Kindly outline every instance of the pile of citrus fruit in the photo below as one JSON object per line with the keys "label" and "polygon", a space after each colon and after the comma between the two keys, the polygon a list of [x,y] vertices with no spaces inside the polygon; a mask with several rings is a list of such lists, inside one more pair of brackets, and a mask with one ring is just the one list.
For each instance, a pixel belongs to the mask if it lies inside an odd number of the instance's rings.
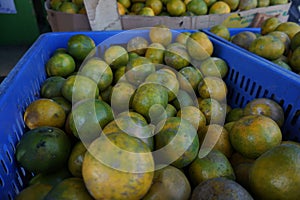
{"label": "pile of citrus fruit", "polygon": [[65,48],[58,48],[51,56],[45,66],[47,77],[41,86],[40,98],[29,104],[24,113],[24,120],[27,129],[16,148],[15,156],[20,166],[34,175],[24,189],[17,195],[16,199],[122,199],[126,200],[171,199],[185,200],[208,199],[295,199],[300,196],[300,144],[294,141],[283,141],[281,129],[284,123],[284,112],[281,106],[273,100],[265,98],[252,99],[244,108],[231,108],[226,101],[227,87],[224,81],[229,68],[225,60],[214,56],[214,47],[209,37],[203,32],[180,32],[172,31],[164,26],[156,26],[146,30],[140,30],[133,32],[123,32],[111,37],[124,38],[125,43],[108,45],[104,42],[97,46],[88,35],[75,34],[69,38]]}
{"label": "pile of citrus fruit", "polygon": [[155,16],[195,16],[211,14],[225,14],[236,11],[241,11],[248,10],[260,7],[265,7],[274,5],[287,4],[289,0],[261,0],[263,1],[255,0],[117,0],[118,9],[119,15],[132,15]]}
{"label": "pile of citrus fruit", "polygon": [[86,14],[86,10],[85,8],[84,1],[82,0],[50,0],[50,9],[54,9],[53,10],[67,13],[72,14]]}
{"label": "pile of citrus fruit", "polygon": [[260,32],[253,32],[250,30],[244,30],[234,35],[230,35],[229,31],[226,27],[222,25],[218,25],[211,28],[210,31],[215,34],[229,41],[238,46],[264,58],[273,62],[281,67],[299,74],[300,70],[300,25],[294,22],[281,22],[278,18],[274,17],[270,17],[263,22],[260,27]]}

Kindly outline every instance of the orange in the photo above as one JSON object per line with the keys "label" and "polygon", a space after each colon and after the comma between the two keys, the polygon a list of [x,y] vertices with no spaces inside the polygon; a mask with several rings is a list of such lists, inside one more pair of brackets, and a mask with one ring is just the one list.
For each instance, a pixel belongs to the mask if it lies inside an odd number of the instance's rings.
{"label": "orange", "polygon": [[166,65],[173,68],[177,70],[179,70],[184,67],[188,66],[190,62],[190,57],[185,46],[179,43],[172,43],[165,49],[164,61]]}
{"label": "orange", "polygon": [[64,53],[58,53],[60,54],[55,54],[47,61],[46,66],[46,71],[48,76],[60,76],[65,77],[69,75],[75,71],[75,62],[73,58],[73,57],[68,54]]}
{"label": "orange", "polygon": [[186,6],[184,2],[180,0],[170,0],[167,2],[166,9],[167,7],[167,12],[172,16],[179,16],[183,15],[186,11]]}
{"label": "orange", "polygon": [[103,91],[110,86],[113,80],[113,74],[112,70],[108,64],[104,61],[96,57],[94,57],[90,59],[81,66],[80,73],[81,75],[86,76],[90,78],[96,82],[98,87],[100,91]]}
{"label": "orange", "polygon": [[118,0],[118,2],[122,4],[126,9],[130,8],[131,4],[131,1],[129,0]]}
{"label": "orange", "polygon": [[163,5],[161,1],[159,0],[146,0],[145,5],[146,7],[150,7],[153,11],[155,16],[156,15],[159,15],[161,12],[163,8]]}
{"label": "orange", "polygon": [[59,11],[71,14],[76,14],[78,11],[79,10],[77,5],[75,3],[71,2],[63,1],[61,5],[59,7]]}
{"label": "orange", "polygon": [[139,57],[134,59],[130,62],[128,64],[126,67],[126,79],[132,84],[137,86],[143,83],[146,77],[155,71],[155,66],[151,61],[151,60],[145,57]]}
{"label": "orange", "polygon": [[15,154],[17,162],[23,167],[30,172],[35,173],[50,173],[60,169],[66,165],[71,148],[71,144],[69,139],[65,132],[60,129],[55,127],[45,126],[41,126],[30,130],[25,133],[17,145]]}
{"label": "orange", "polygon": [[109,64],[112,69],[115,70],[123,66],[126,66],[128,62],[129,58],[129,56],[127,50],[123,47],[119,45],[112,45],[106,49],[103,57],[107,64]]}
{"label": "orange", "polygon": [[177,42],[181,44],[186,45],[186,42],[188,38],[191,34],[191,32],[181,32],[181,33],[177,35],[176,39],[176,43]]}
{"label": "orange", "polygon": [[231,12],[236,10],[238,7],[240,0],[221,0],[223,1],[229,5]]}
{"label": "orange", "polygon": [[210,124],[201,129],[199,129],[198,134],[201,146],[201,148],[214,149],[218,150],[224,154],[228,159],[230,158],[233,152],[233,148],[230,142],[229,136],[229,132],[223,127],[221,125],[215,124]]}
{"label": "orange", "polygon": [[243,114],[246,115],[263,115],[272,119],[277,123],[279,127],[282,127],[284,122],[284,111],[282,107],[275,101],[271,99],[265,98],[256,98],[247,103],[243,110]]}
{"label": "orange", "polygon": [[67,45],[67,52],[76,59],[80,61],[84,60],[89,53],[95,48],[95,44],[94,40],[90,37],[86,35],[82,34],[75,34],[69,38]]}
{"label": "orange", "polygon": [[224,154],[217,150],[206,151],[204,148],[203,151],[205,151],[205,155],[200,154],[201,150],[201,148],[199,154],[188,167],[188,172],[191,182],[193,186],[197,186],[198,184],[202,183],[207,180],[214,178],[221,177],[225,177],[232,180],[235,180],[235,175],[232,167],[229,161]]}
{"label": "orange", "polygon": [[186,44],[188,52],[192,58],[196,59],[197,60],[203,60],[211,56],[213,52],[213,45],[212,43],[206,34],[203,32],[198,31],[191,34],[187,41],[187,44]]}
{"label": "orange", "polygon": [[217,100],[210,98],[206,98],[199,101],[199,108],[205,116],[206,117],[207,125],[210,124],[223,124],[225,120],[226,112],[223,106]]}
{"label": "orange", "polygon": [[48,98],[50,98],[62,96],[61,91],[62,85],[64,84],[65,78],[64,78],[60,76],[52,76],[48,78],[43,82],[43,83],[41,87],[40,92],[41,97]]}
{"label": "orange", "polygon": [[289,37],[292,41],[292,39],[296,33],[298,33],[300,30],[300,25],[294,22],[286,21],[288,22],[283,22],[278,25],[275,30],[277,31],[281,31],[286,33]]}
{"label": "orange", "polygon": [[188,92],[192,92],[193,93],[197,91],[197,88],[200,82],[202,81],[203,77],[201,73],[197,68],[189,66],[182,68],[179,71],[178,78],[180,85],[180,87],[184,90]]}
{"label": "orange", "polygon": [[166,89],[162,86],[158,84],[152,83],[145,83],[140,86],[137,89],[134,95],[132,102],[132,108],[137,112],[141,114],[146,118],[149,123],[151,119],[151,115],[155,115],[156,113],[154,112],[159,112],[167,106],[168,102],[168,93]]}
{"label": "orange", "polygon": [[188,121],[193,125],[196,130],[201,130],[205,128],[206,124],[206,119],[204,114],[195,106],[187,106],[180,109],[177,114],[177,117],[180,117],[187,120]]}
{"label": "orange", "polygon": [[151,187],[147,193],[143,198],[144,199],[157,199],[157,197],[161,198],[162,199],[185,200],[189,199],[191,192],[191,187],[189,181],[184,173],[179,169],[170,165],[167,166],[162,168],[158,167],[159,169],[154,172],[154,176],[153,181]]}
{"label": "orange", "polygon": [[232,200],[234,199],[253,200],[253,199],[249,192],[239,184],[236,181],[229,179],[225,177],[218,177],[216,178],[212,178],[196,186],[193,191],[191,198],[191,200],[208,199],[228,199]]}
{"label": "orange", "polygon": [[176,78],[174,79],[173,75],[169,72],[161,69],[152,73],[145,79],[145,83],[154,83],[164,87],[167,90],[168,94],[168,102],[169,102],[175,99],[177,94],[178,94],[179,88],[179,83],[177,79]]}
{"label": "orange", "polygon": [[290,46],[291,50],[295,50],[299,45],[300,47],[300,30],[299,32],[295,34],[291,41]]}
{"label": "orange", "polygon": [[125,15],[127,12],[127,10],[124,5],[119,2],[117,2],[117,7],[119,15]]}
{"label": "orange", "polygon": [[292,53],[291,57],[289,61],[291,67],[294,71],[299,72],[300,70],[300,46],[296,48]]}
{"label": "orange", "polygon": [[82,178],[75,177],[72,177],[65,179],[53,187],[49,193],[48,193],[44,199],[44,200],[61,199],[67,199],[86,200],[93,200],[93,199],[87,190],[84,183]]}
{"label": "orange", "polygon": [[281,56],[282,56],[285,50],[285,46],[283,42],[279,39],[270,35],[265,35],[257,38],[251,43],[249,47],[249,51],[256,54],[269,60],[273,60],[277,59]]}
{"label": "orange", "polygon": [[24,121],[28,128],[33,129],[42,126],[51,126],[60,128],[63,127],[66,119],[66,115],[64,110],[61,106],[51,99],[42,98],[32,102],[26,109],[24,115]]}
{"label": "orange", "polygon": [[20,191],[20,192],[15,198],[15,200],[25,200],[30,199],[39,200],[43,200],[44,198],[47,194],[52,188],[52,186],[50,185],[38,183],[27,187]]}
{"label": "orange", "polygon": [[140,10],[144,7],[145,7],[145,3],[143,2],[133,2],[130,8],[130,11],[135,14],[138,14]]}
{"label": "orange", "polygon": [[221,58],[217,57],[209,57],[201,62],[200,66],[198,66],[198,68],[204,76],[213,76],[221,78],[223,78],[227,75],[228,71],[228,66],[225,60]]}
{"label": "orange", "polygon": [[84,156],[86,152],[86,148],[82,142],[81,141],[77,141],[79,142],[76,142],[71,151],[68,161],[68,168],[71,174],[75,177],[82,177],[82,164]]}
{"label": "orange", "polygon": [[138,13],[138,15],[147,16],[155,16],[155,14],[152,8],[148,7],[143,7]]}
{"label": "orange", "polygon": [[206,98],[212,98],[221,102],[225,100],[226,100],[227,91],[227,87],[225,82],[224,82],[222,78],[211,76],[207,76],[199,83],[198,88],[198,92],[200,96],[201,97],[205,99]]}
{"label": "orange", "polygon": [[99,90],[96,82],[90,78],[85,76],[79,75],[70,75],[66,80],[63,85],[61,90],[63,97],[64,97],[73,104],[81,100],[86,99],[92,98],[94,99],[99,97]]}
{"label": "orange", "polygon": [[257,7],[258,1],[256,0],[240,0],[239,4],[238,9],[242,11],[245,10],[249,10]]}
{"label": "orange", "polygon": [[211,30],[209,31],[220,37],[224,38],[224,39],[229,41],[230,37],[230,33],[228,29],[225,25],[220,24],[218,25],[213,26],[209,29]]}
{"label": "orange", "polygon": [[153,63],[158,64],[162,64],[164,59],[164,55],[165,47],[160,43],[153,43],[149,45],[145,53],[145,57],[151,60],[152,62]]}
{"label": "orange", "polygon": [[187,5],[187,11],[190,12],[191,12],[196,15],[203,15],[207,14],[208,8],[207,4],[202,0],[191,0]]}
{"label": "orange", "polygon": [[281,22],[280,21],[277,17],[270,17],[263,21],[260,27],[261,29],[260,33],[263,35],[265,35],[269,33],[274,31]]}
{"label": "orange", "polygon": [[155,150],[159,151],[159,155],[160,159],[158,164],[170,164],[178,168],[182,168],[188,166],[197,157],[199,149],[199,140],[197,136],[197,131],[190,122],[182,118],[178,117],[170,117],[165,120],[161,121],[156,127],[155,133]]}
{"label": "orange", "polygon": [[112,89],[111,97],[111,101],[110,103],[112,108],[114,112],[118,113],[119,112],[125,111],[130,109],[131,105],[131,98],[132,98],[136,88],[135,86],[126,81],[122,81],[115,84]]}
{"label": "orange", "polygon": [[126,199],[139,200],[145,195],[151,186],[154,172],[154,162],[153,157],[147,145],[139,139],[120,132],[116,132],[107,135],[103,135],[92,142],[88,149],[83,161],[82,173],[84,182],[87,189],[94,199]]}
{"label": "orange", "polygon": [[149,36],[152,43],[159,43],[166,47],[172,42],[172,34],[171,30],[164,25],[157,25],[155,26],[150,28],[149,32]]}
{"label": "orange", "polygon": [[127,43],[127,48],[126,46],[127,51],[131,53],[135,53],[141,56],[144,55],[149,44],[149,43],[144,37],[140,36],[138,36],[131,38]]}
{"label": "orange", "polygon": [[248,115],[241,118],[234,123],[230,131],[230,141],[234,149],[245,157],[254,159],[258,157],[270,149],[280,144],[282,139],[281,131],[277,123],[270,118],[262,115]]}
{"label": "orange", "polygon": [[300,183],[300,146],[293,144],[281,144],[271,149],[263,154],[258,158],[256,160],[250,170],[249,174],[249,178],[250,188],[253,194],[253,197],[257,199],[298,199],[300,195],[299,187]]}
{"label": "orange", "polygon": [[222,1],[218,1],[214,3],[210,6],[208,13],[209,11],[209,14],[227,14],[231,12],[231,10],[228,4]]}

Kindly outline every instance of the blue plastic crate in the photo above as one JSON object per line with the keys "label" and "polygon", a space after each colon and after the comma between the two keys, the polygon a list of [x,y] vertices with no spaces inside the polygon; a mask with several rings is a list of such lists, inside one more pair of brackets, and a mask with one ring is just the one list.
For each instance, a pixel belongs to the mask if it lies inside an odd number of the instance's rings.
{"label": "blue plastic crate", "polygon": [[[73,35],[80,33],[88,35],[98,44],[109,37],[121,32],[122,31],[109,31],[107,32],[84,32],[48,33],[41,35],[38,39],[21,59],[0,86],[0,128],[1,132],[0,139],[0,200],[7,200],[14,199],[15,195],[25,186],[30,176],[27,172],[18,166],[14,157],[15,147],[26,129],[23,120],[23,115],[26,108],[30,103],[39,97],[39,92],[41,85],[46,78],[45,64],[56,48],[67,47],[67,40]],[[233,107],[243,107],[251,100],[258,97],[269,97],[281,104],[285,112],[286,121],[282,130],[284,135],[284,139],[288,139],[300,141],[300,122],[299,118],[300,110],[300,80],[294,76],[282,76],[281,69],[277,68],[270,68],[269,63],[256,59],[252,56],[239,50],[231,45],[229,45],[218,39],[211,37],[210,38],[214,45],[214,55],[223,59],[228,63],[229,70],[225,80],[228,87],[228,103]],[[120,37],[113,37],[105,42],[106,45],[124,43],[134,36],[139,35],[147,37],[148,30],[143,31],[140,30],[127,32]]]}

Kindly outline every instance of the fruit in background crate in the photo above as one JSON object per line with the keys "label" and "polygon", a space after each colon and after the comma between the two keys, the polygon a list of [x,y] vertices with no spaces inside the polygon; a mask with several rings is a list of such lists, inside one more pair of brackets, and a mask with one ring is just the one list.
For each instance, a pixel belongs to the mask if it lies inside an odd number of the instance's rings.
{"label": "fruit in background crate", "polygon": [[191,200],[200,200],[215,199],[213,198],[220,199],[224,199],[237,200],[241,199],[246,200],[253,200],[253,199],[248,191],[239,184],[232,180],[228,179],[224,177],[220,177],[216,178],[213,178],[203,182],[196,187],[193,192],[191,198]]}
{"label": "fruit in background crate", "polygon": [[248,31],[243,31],[241,32],[240,32],[233,36],[232,37],[230,41],[235,44],[247,50],[249,50],[249,48],[251,44],[257,37],[255,33]]}
{"label": "fruit in background crate", "polygon": [[300,180],[300,149],[299,145],[291,144],[281,144],[271,149],[263,154],[255,160],[253,165],[250,171],[249,176],[250,186],[253,196],[258,199],[295,199],[299,198],[300,194],[299,190]]}
{"label": "fruit in background crate", "polygon": [[247,10],[249,10],[257,7],[257,2],[259,1],[255,0],[240,0],[239,4],[238,9],[242,11]]}
{"label": "fruit in background crate", "polygon": [[230,38],[230,32],[229,32],[227,27],[224,25],[221,24],[213,26],[210,28],[210,32],[214,33],[214,34],[219,36],[220,37],[224,38],[225,40],[229,40]]}
{"label": "fruit in background crate", "polygon": [[208,7],[206,3],[202,0],[191,0],[191,2],[190,0],[186,6],[187,8],[187,12],[190,12],[194,14],[195,15],[203,15],[207,14],[208,10]]}
{"label": "fruit in background crate", "polygon": [[257,5],[257,7],[266,7],[270,5],[270,0],[258,0]]}
{"label": "fruit in background crate", "polygon": [[291,67],[295,72],[299,73],[300,71],[300,46],[298,47],[292,52],[289,62]]}
{"label": "fruit in background crate", "polygon": [[265,35],[274,31],[281,22],[280,21],[277,17],[270,17],[263,21],[260,27],[261,28],[260,33],[263,35]]}
{"label": "fruit in background crate", "polygon": [[186,5],[183,1],[179,0],[169,0],[166,5],[166,8],[169,15],[170,13],[170,16],[179,16],[183,15],[186,11]]}
{"label": "fruit in background crate", "polygon": [[218,1],[214,3],[209,7],[208,14],[227,14],[231,12],[230,7],[226,2],[220,1]]}
{"label": "fruit in background crate", "polygon": [[275,30],[276,31],[280,31],[284,32],[288,35],[290,39],[292,39],[296,33],[300,31],[300,27],[299,24],[298,24],[294,22],[289,22],[289,21],[287,22],[283,22],[278,25]]}
{"label": "fruit in background crate", "polygon": [[278,103],[271,99],[265,98],[256,98],[247,103],[243,110],[243,114],[246,115],[263,115],[272,119],[277,123],[279,127],[282,127],[284,122],[284,112],[282,108]]}
{"label": "fruit in background crate", "polygon": [[268,34],[269,35],[273,36],[275,37],[282,41],[282,42],[284,45],[285,46],[283,55],[288,55],[288,54],[290,51],[290,43],[291,41],[289,37],[286,33],[279,31],[273,31]]}
{"label": "fruit in background crate", "polygon": [[75,14],[78,13],[79,9],[77,5],[76,4],[72,2],[64,1],[59,7],[58,9],[59,11],[71,14]]}
{"label": "fruit in background crate", "polygon": [[277,59],[281,56],[282,56],[285,50],[285,47],[282,41],[276,37],[274,37],[270,35],[264,35],[266,36],[261,36],[255,39],[250,45],[248,50],[251,52],[256,54],[269,60],[273,60]]}

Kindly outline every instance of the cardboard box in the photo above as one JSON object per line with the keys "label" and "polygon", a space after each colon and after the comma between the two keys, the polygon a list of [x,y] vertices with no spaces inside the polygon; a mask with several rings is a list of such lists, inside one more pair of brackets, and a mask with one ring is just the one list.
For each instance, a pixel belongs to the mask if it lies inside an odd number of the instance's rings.
{"label": "cardboard box", "polygon": [[57,11],[50,9],[50,0],[45,1],[45,7],[47,14],[47,19],[50,25],[53,32],[57,32],[76,31],[87,31],[91,30],[91,27],[89,23],[89,19],[88,19],[87,15],[81,14],[71,14]]}
{"label": "cardboard box", "polygon": [[167,26],[172,29],[196,29],[209,28],[215,25],[219,24],[223,24],[230,28],[245,27],[250,27],[257,13],[266,14],[269,16],[274,16],[278,17],[280,21],[285,22],[288,18],[288,11],[291,5],[291,3],[280,5],[271,6],[267,7],[257,8],[245,11],[238,11],[227,14],[219,14],[196,16],[173,17],[165,16],[138,16],[128,15],[120,16],[118,15],[116,1],[106,0],[84,0],[85,5],[87,13],[92,30],[112,30],[121,29],[125,30],[144,27],[151,27],[158,24],[163,24]]}

